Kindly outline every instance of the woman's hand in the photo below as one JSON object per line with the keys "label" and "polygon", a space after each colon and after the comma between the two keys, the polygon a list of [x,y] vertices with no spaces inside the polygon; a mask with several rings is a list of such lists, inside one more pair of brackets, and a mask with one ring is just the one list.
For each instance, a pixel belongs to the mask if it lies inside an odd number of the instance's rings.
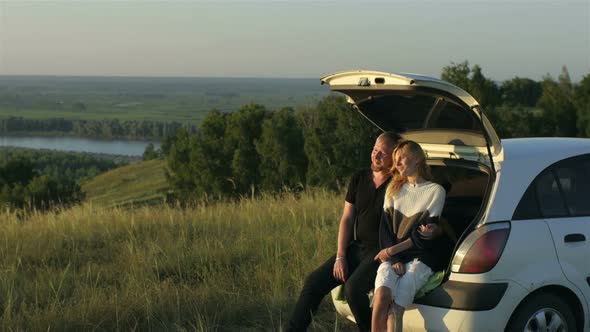
{"label": "woman's hand", "polygon": [[400,262],[395,262],[397,263],[392,264],[392,269],[393,267],[394,272],[400,276],[404,275],[405,273],[405,264]]}
{"label": "woman's hand", "polygon": [[378,260],[382,262],[382,263],[385,262],[391,258],[388,253],[387,250],[389,248],[384,248],[386,249],[382,249],[374,258],[374,260]]}
{"label": "woman's hand", "polygon": [[333,275],[337,281],[338,280],[342,282],[346,282],[346,277],[348,273],[348,269],[347,262],[345,257],[337,257],[335,263],[334,262]]}

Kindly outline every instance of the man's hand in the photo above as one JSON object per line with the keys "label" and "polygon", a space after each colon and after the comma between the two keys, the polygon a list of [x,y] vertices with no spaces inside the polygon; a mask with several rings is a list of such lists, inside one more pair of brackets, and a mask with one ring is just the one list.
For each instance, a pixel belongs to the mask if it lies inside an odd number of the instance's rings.
{"label": "man's hand", "polygon": [[419,230],[418,231],[420,235],[423,239],[430,240],[431,240],[439,236],[442,230],[440,228],[437,224],[431,223],[430,224],[422,225],[419,226]]}
{"label": "man's hand", "polygon": [[400,262],[395,262],[397,263],[392,264],[392,269],[393,267],[394,272],[400,276],[404,275],[405,273],[405,264],[404,264]]}
{"label": "man's hand", "polygon": [[387,251],[388,248],[384,248],[386,249],[382,249],[374,258],[374,260],[378,260],[383,263],[384,262],[385,262],[391,258],[388,254]]}
{"label": "man's hand", "polygon": [[348,268],[345,256],[341,258],[337,258],[334,265],[333,271],[333,275],[337,281],[338,280],[344,282],[346,281],[346,277],[348,273]]}

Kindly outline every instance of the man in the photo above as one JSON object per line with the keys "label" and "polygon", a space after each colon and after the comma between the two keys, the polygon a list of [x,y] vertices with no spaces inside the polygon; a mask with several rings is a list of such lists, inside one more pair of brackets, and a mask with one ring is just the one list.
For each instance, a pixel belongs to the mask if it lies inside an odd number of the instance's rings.
{"label": "man", "polygon": [[357,323],[359,330],[368,332],[371,328],[371,311],[367,294],[373,287],[379,262],[374,260],[375,255],[379,252],[379,229],[385,192],[391,176],[392,153],[400,137],[396,132],[386,132],[377,137],[371,156],[371,169],[358,171],[350,180],[339,228],[337,253],[307,277],[291,318],[287,330],[292,331],[305,331],[311,322],[312,313],[315,313],[323,298],[335,287],[344,283],[344,290],[347,301]]}

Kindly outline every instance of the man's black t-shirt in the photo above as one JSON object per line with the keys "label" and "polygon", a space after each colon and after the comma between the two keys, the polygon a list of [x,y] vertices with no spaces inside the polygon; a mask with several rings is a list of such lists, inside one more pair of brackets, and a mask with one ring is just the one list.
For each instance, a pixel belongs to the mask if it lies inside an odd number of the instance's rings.
{"label": "man's black t-shirt", "polygon": [[346,201],[354,205],[356,236],[355,240],[364,246],[379,249],[379,228],[383,207],[385,192],[390,179],[386,181],[377,188],[374,186],[372,170],[363,170],[354,174],[350,181],[346,197]]}

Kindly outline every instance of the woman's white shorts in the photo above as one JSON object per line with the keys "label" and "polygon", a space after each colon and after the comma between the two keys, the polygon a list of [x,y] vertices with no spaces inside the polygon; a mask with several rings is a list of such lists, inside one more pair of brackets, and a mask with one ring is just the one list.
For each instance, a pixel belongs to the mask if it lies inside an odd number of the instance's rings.
{"label": "woman's white shorts", "polygon": [[390,262],[381,263],[378,269],[375,284],[375,291],[380,287],[386,287],[390,289],[395,303],[405,308],[412,304],[416,293],[428,280],[428,279],[433,272],[428,266],[416,259],[405,264],[406,271],[404,275],[400,276],[395,273]]}

